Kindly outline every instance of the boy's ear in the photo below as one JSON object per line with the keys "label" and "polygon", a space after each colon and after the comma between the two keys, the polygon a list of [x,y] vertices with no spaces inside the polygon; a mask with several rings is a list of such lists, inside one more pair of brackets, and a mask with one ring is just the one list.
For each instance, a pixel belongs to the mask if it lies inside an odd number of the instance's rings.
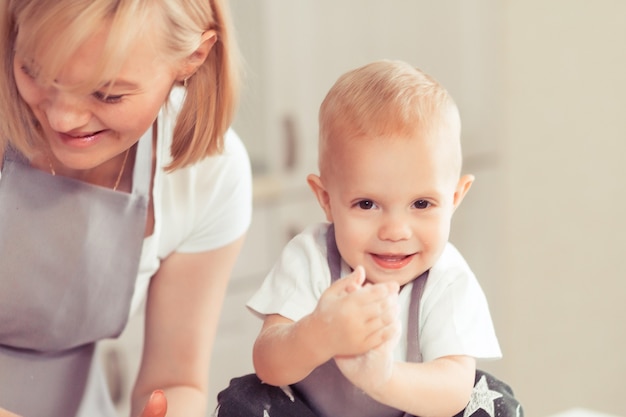
{"label": "boy's ear", "polygon": [[324,211],[326,216],[327,221],[332,222],[332,216],[330,204],[330,200],[329,195],[324,186],[321,179],[318,175],[312,174],[307,175],[307,181],[311,189],[315,195],[321,207]]}
{"label": "boy's ear", "polygon": [[453,201],[453,205],[455,210],[460,204],[471,187],[474,181],[475,177],[472,175],[463,175],[459,180],[455,191]]}
{"label": "boy's ear", "polygon": [[215,30],[208,30],[203,33],[201,37],[201,42],[197,49],[190,55],[185,58],[182,65],[179,78],[182,80],[191,77],[204,62],[205,62],[217,40],[217,34]]}

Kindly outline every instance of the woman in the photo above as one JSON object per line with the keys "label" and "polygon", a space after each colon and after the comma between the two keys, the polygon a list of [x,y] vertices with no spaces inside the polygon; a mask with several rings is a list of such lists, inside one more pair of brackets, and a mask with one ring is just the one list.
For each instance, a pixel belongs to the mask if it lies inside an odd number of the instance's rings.
{"label": "woman", "polygon": [[206,406],[209,359],[227,283],[251,218],[251,182],[248,156],[236,134],[229,129],[237,102],[237,49],[233,41],[225,3],[218,0],[6,0],[0,13],[2,63],[0,106],[0,338],[0,409],[26,417],[115,416],[97,361],[92,360],[96,341],[121,334],[128,318],[146,300],[145,337],[141,365],[132,396],[132,416],[165,415],[166,401],[169,415],[204,416]]}

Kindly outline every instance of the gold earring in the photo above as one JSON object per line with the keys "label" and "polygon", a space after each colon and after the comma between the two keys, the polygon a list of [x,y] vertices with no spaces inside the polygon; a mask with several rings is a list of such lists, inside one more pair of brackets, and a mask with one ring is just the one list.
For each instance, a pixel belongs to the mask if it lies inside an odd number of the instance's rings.
{"label": "gold earring", "polygon": [[186,88],[188,84],[188,78],[190,77],[185,77],[183,80],[183,86]]}

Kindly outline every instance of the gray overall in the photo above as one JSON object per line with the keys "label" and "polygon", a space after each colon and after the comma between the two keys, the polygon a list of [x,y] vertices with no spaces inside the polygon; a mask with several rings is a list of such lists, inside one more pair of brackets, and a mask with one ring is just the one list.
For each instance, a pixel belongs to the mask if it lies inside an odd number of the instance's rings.
{"label": "gray overall", "polygon": [[98,393],[86,392],[96,340],[118,336],[126,325],[138,270],[144,235],[151,174],[152,134],[151,128],[139,141],[133,176],[132,193],[126,194],[61,176],[54,176],[33,168],[20,154],[8,148],[5,156],[0,181],[0,407],[26,417],[74,417],[84,397],[109,406],[108,411],[97,406],[92,415],[107,416],[113,410],[104,390]]}

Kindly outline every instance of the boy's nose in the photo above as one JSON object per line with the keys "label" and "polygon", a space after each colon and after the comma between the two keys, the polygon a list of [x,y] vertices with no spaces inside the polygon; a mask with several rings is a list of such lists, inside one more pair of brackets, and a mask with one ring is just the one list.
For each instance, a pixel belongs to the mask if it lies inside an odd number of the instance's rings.
{"label": "boy's nose", "polygon": [[408,221],[401,215],[387,215],[383,221],[378,233],[381,240],[396,241],[410,239],[412,231]]}

